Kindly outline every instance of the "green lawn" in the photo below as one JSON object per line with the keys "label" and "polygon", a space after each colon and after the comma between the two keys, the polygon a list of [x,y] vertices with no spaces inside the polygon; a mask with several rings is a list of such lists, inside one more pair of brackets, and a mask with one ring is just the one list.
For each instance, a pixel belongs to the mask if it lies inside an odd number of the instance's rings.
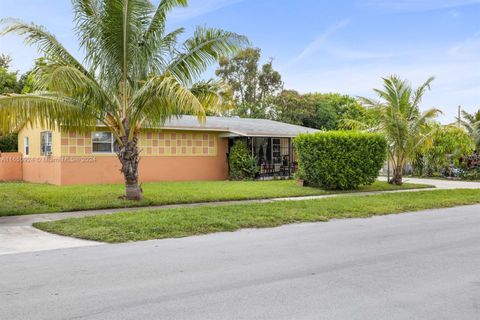
{"label": "green lawn", "polygon": [[[145,199],[139,202],[127,201],[119,198],[124,192],[124,185],[59,186],[23,183],[0,183],[0,216],[83,210],[158,205],[181,203],[208,202],[227,200],[262,199],[280,197],[290,197],[316,195],[331,193],[317,188],[298,187],[293,180],[261,181],[240,182],[222,181],[200,182],[183,182],[147,183],[143,184]],[[428,187],[427,185],[404,184],[400,187],[393,186],[383,182],[377,182],[370,186],[361,188],[359,191],[388,190],[406,189]]]}
{"label": "green lawn", "polygon": [[290,223],[324,221],[335,218],[359,218],[433,208],[437,208],[480,203],[480,190],[442,190],[395,193],[388,193],[377,195],[344,195],[337,197],[313,200],[295,201],[284,201],[265,203],[173,209],[144,210],[139,212],[114,214],[49,222],[36,223],[34,226],[45,231],[86,239],[108,242],[120,242],[179,237],[225,231],[233,231],[243,228],[257,228],[272,227]]}

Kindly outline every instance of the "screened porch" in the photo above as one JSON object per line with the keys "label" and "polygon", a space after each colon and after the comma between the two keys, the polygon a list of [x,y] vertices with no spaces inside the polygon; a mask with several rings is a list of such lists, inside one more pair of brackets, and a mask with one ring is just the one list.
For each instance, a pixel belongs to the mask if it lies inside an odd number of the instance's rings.
{"label": "screened porch", "polygon": [[285,178],[291,177],[296,172],[298,165],[295,156],[292,138],[276,137],[234,137],[229,139],[229,148],[231,148],[236,140],[240,140],[244,141],[251,153],[256,158],[259,169],[258,179]]}

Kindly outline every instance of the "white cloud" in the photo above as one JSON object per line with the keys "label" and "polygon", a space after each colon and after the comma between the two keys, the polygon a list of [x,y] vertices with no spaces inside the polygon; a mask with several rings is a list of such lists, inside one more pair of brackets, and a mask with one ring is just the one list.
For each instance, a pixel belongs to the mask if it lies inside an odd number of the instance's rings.
{"label": "white cloud", "polygon": [[348,19],[344,19],[329,27],[323,32],[314,40],[308,44],[298,56],[294,58],[293,63],[295,63],[305,59],[305,58],[309,57],[321,49],[331,35],[332,36],[335,32],[341,29],[348,25],[349,21]]}
{"label": "white cloud", "polygon": [[190,0],[188,8],[179,8],[174,11],[170,17],[176,19],[187,19],[203,15],[220,9],[237,3],[245,1],[246,0]]}
{"label": "white cloud", "polygon": [[452,57],[464,59],[478,57],[480,58],[480,33],[478,33],[473,36],[453,45],[448,51],[448,52]]}
{"label": "white cloud", "polygon": [[336,56],[334,57],[349,60],[368,60],[389,59],[394,57],[400,55],[399,53],[394,53],[396,54],[385,52],[363,51],[347,49],[342,48],[338,47],[329,46],[325,46],[325,51],[331,55]]}
{"label": "white cloud", "polygon": [[422,11],[426,11],[455,8],[470,5],[480,4],[480,0],[358,0],[359,5],[377,7],[388,10],[397,11],[409,12]]}
{"label": "white cloud", "polygon": [[336,23],[320,34],[316,39],[309,43],[297,57],[295,60],[298,61],[302,60],[310,56],[319,50],[325,43],[330,36],[339,30],[347,26],[350,21],[345,19]]}

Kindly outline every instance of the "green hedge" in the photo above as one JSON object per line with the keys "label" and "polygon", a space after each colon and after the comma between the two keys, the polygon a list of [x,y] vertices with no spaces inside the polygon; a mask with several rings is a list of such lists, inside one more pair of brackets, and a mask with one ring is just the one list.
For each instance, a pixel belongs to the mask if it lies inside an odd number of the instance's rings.
{"label": "green hedge", "polygon": [[344,190],[355,189],[363,185],[368,185],[373,183],[376,179],[386,159],[386,150],[387,144],[385,138],[379,134],[350,131],[331,131],[312,134],[303,134],[294,139],[294,143],[299,161],[299,169],[303,178],[307,184],[321,187],[327,189],[337,189]]}
{"label": "green hedge", "polygon": [[17,152],[18,150],[17,134],[13,134],[3,135],[0,134],[0,152]]}

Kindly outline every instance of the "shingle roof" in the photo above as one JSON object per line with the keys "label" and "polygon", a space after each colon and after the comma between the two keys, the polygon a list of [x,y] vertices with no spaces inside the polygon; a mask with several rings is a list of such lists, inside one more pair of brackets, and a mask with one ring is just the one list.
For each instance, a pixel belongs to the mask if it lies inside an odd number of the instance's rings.
{"label": "shingle roof", "polygon": [[162,128],[165,129],[190,130],[218,131],[228,133],[231,135],[248,136],[292,137],[294,137],[302,133],[309,133],[318,132],[319,130],[314,129],[301,126],[288,124],[276,121],[261,119],[256,119],[233,117],[214,117],[208,116],[204,124],[199,123],[198,118],[194,116],[189,116],[185,115],[178,118],[174,118],[168,121]]}

